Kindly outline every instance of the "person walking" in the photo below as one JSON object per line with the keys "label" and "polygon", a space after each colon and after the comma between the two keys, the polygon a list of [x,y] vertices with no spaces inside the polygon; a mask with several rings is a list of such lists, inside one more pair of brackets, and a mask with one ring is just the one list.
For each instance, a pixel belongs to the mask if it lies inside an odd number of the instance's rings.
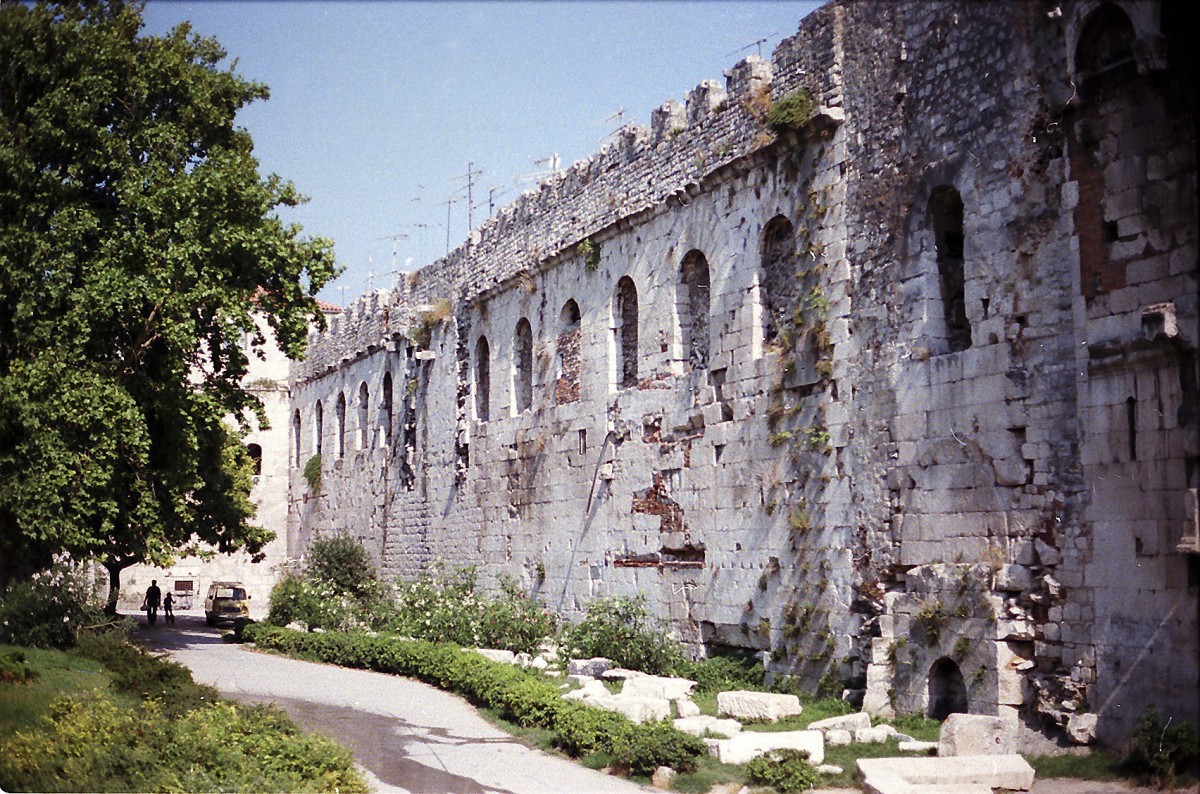
{"label": "person walking", "polygon": [[163,597],[162,606],[164,619],[167,624],[175,624],[175,618],[173,612],[173,608],[174,600],[171,592],[167,592]]}
{"label": "person walking", "polygon": [[155,625],[157,618],[157,612],[161,603],[161,591],[157,584],[156,578],[147,589],[143,605],[147,613],[147,620],[149,625]]}

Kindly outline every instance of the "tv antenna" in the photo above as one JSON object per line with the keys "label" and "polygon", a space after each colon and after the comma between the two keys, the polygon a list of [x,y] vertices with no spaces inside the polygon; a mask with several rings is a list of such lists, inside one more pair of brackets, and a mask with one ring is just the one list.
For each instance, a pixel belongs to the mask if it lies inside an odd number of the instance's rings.
{"label": "tv antenna", "polygon": [[618,120],[618,125],[616,129],[611,130],[602,137],[600,141],[605,141],[619,133],[624,126],[624,120],[626,113],[626,109],[622,106],[604,119],[601,123],[606,124],[614,120]]}
{"label": "tv antenna", "polygon": [[451,232],[450,228],[451,216],[451,209],[453,205],[465,200],[461,197],[450,197],[439,204],[445,204],[447,209],[446,232],[446,256],[450,251],[450,238]]}
{"label": "tv antenna", "polygon": [[467,173],[452,178],[452,181],[466,180],[467,186],[468,231],[473,228],[473,206],[472,193],[474,177],[484,174],[481,170],[474,170],[474,166],[473,162],[467,162]]}
{"label": "tv antenna", "polygon": [[725,55],[727,58],[753,48],[757,48],[757,55],[762,56],[762,45],[779,33],[770,33],[758,39],[743,47],[737,49]]}
{"label": "tv antenna", "polygon": [[508,190],[508,186],[500,185],[492,185],[488,191],[488,209],[489,213],[488,218],[492,217],[495,205],[494,197],[499,192]]}
{"label": "tv antenna", "polygon": [[558,176],[561,171],[560,166],[561,161],[557,152],[554,152],[547,158],[535,160],[533,165],[548,165],[550,170],[546,171],[536,172],[520,177],[520,181],[541,181]]}

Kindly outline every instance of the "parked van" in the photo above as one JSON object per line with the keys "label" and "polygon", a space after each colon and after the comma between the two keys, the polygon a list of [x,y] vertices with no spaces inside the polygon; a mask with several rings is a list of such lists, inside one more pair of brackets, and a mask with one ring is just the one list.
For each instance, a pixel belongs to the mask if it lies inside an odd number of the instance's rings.
{"label": "parked van", "polygon": [[219,581],[210,584],[204,603],[204,608],[207,625],[214,626],[221,621],[234,621],[240,618],[249,619],[249,598],[244,585],[240,582]]}

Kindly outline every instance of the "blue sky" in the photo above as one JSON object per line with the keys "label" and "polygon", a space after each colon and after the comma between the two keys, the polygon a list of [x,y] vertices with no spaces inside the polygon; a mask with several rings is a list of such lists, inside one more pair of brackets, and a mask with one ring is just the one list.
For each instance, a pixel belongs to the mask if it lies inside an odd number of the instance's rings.
{"label": "blue sky", "polygon": [[764,58],[819,2],[486,2],[188,2],[149,0],[145,10],[146,34],[161,34],[188,19],[197,33],[217,37],[244,77],[269,84],[272,99],[246,108],[237,120],[253,134],[262,172],[290,178],[311,201],[283,217],[301,224],[307,234],[329,237],[346,272],[320,296],[341,305],[369,288],[391,287],[393,270],[413,270],[446,253],[448,199],[459,199],[449,207],[449,246],[456,247],[468,233],[465,174],[473,163],[473,222],[476,227],[489,215],[489,192],[497,208],[537,185],[536,174],[549,170],[546,160],[557,153],[563,168],[601,149],[605,136],[624,123],[648,125],[651,110],[670,97],[678,99],[703,79],[723,80],[722,71],[760,48]]}

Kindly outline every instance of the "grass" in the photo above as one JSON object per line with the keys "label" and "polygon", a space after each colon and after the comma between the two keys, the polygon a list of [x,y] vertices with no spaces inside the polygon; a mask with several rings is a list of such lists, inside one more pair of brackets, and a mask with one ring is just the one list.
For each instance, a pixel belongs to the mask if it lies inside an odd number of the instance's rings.
{"label": "grass", "polygon": [[33,726],[47,713],[50,702],[61,695],[85,694],[97,689],[112,694],[112,677],[99,662],[69,653],[58,651],[0,645],[0,652],[19,651],[38,676],[30,683],[0,685],[0,735],[8,735]]}
{"label": "grass", "polygon": [[478,712],[489,722],[514,737],[523,744],[564,757],[568,757],[554,746],[554,732],[548,729],[532,727],[525,727],[502,717],[498,709],[490,707],[479,707]]}
{"label": "grass", "polygon": [[841,767],[843,771],[837,775],[822,776],[821,786],[826,787],[861,787],[862,782],[857,773],[857,760],[861,758],[878,758],[904,756],[914,758],[917,754],[900,752],[898,748],[899,740],[892,738],[883,743],[867,743],[836,746],[826,746],[826,750],[824,763]]}
{"label": "grass", "polygon": [[723,764],[711,756],[705,756],[698,760],[696,767],[692,772],[678,774],[672,783],[670,790],[687,794],[704,794],[717,785],[733,783],[743,786],[748,782],[744,765]]}
{"label": "grass", "polygon": [[1123,761],[1117,754],[1104,750],[1098,750],[1085,754],[1079,754],[1028,756],[1027,759],[1034,768],[1038,779],[1067,778],[1102,781],[1124,779],[1130,777],[1123,767]]}

